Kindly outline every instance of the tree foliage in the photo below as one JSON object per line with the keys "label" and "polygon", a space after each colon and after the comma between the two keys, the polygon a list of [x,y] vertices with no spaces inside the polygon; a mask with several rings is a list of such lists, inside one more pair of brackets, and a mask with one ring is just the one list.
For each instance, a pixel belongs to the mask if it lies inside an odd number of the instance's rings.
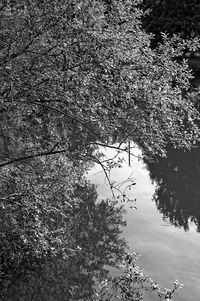
{"label": "tree foliage", "polygon": [[[151,47],[155,48],[159,43],[162,43],[163,37],[163,33],[167,34],[171,37],[177,34],[181,40],[188,41],[184,51],[181,56],[181,60],[182,58],[188,59],[189,66],[193,71],[195,78],[191,82],[192,86],[195,87],[199,84],[200,64],[199,63],[199,38],[200,30],[199,32],[200,16],[200,8],[199,1],[195,0],[190,1],[186,0],[185,1],[177,0],[176,1],[170,0],[167,1],[163,0],[154,1],[148,0],[144,0],[141,5],[141,7],[146,13],[143,15],[142,20],[143,26],[148,33],[153,33],[154,37],[151,42]],[[191,42],[188,42],[192,40],[194,42],[191,48]],[[177,56],[176,60],[180,58]]]}
{"label": "tree foliage", "polygon": [[[79,272],[83,277],[87,266],[90,275],[88,287],[91,288],[94,271],[101,269],[103,264],[115,264],[123,253],[124,242],[119,239],[120,231],[118,226],[123,225],[121,209],[117,209],[107,201],[96,202],[96,195],[84,177],[84,172],[95,162],[103,166],[97,145],[112,147],[113,142],[118,143],[116,148],[121,149],[123,142],[129,139],[139,144],[146,152],[163,154],[167,145],[190,148],[199,138],[198,121],[199,115],[194,106],[193,98],[188,93],[190,82],[192,76],[186,61],[175,62],[173,58],[182,53],[187,45],[176,39],[171,40],[165,36],[164,43],[154,50],[150,48],[152,36],[142,29],[141,20],[142,12],[138,7],[139,1],[121,0],[117,1],[77,0],[45,1],[33,0],[9,1],[3,0],[0,9],[1,28],[0,61],[1,84],[0,89],[0,158],[1,196],[0,200],[1,246],[1,267],[2,291],[18,296],[17,288],[20,286],[16,278],[25,279],[25,300],[29,300],[26,293],[40,291],[39,286],[44,290],[40,293],[47,298],[52,282],[45,279],[51,268],[53,281],[58,278],[66,284],[65,272],[75,269],[72,262],[78,262]],[[57,275],[57,268],[63,263],[63,272],[60,279]],[[67,293],[62,286],[66,299],[71,292],[71,287],[66,287]],[[79,256],[85,257],[85,261],[80,263]],[[75,288],[77,277],[70,285]],[[40,270],[41,278],[37,277]],[[91,245],[92,239],[96,244]]]}
{"label": "tree foliage", "polygon": [[144,21],[143,23],[146,30],[155,34],[156,39],[155,39],[154,43],[160,41],[161,41],[161,33],[168,32],[171,36],[174,34],[180,34],[183,39],[188,39],[196,37],[199,37],[200,31],[199,32],[200,24],[200,5],[198,0],[191,0],[193,1],[185,0],[175,0],[177,1],[170,0],[164,1],[166,0],[151,1],[153,0],[144,0],[141,5],[144,10],[148,10],[150,12],[144,16]]}
{"label": "tree foliage", "polygon": [[[2,38],[0,65],[0,69],[2,77],[1,92],[1,131],[2,167],[11,162],[20,161],[25,157],[48,155],[61,152],[78,159],[89,158],[92,142],[100,141],[105,144],[109,143],[113,136],[121,134],[122,139],[128,136],[137,142],[143,143],[143,147],[151,148],[161,151],[168,142],[182,146],[189,146],[198,135],[198,130],[195,124],[197,114],[192,105],[182,94],[183,89],[188,90],[191,74],[186,63],[177,63],[173,61],[174,55],[182,51],[183,46],[174,42],[170,44],[169,40],[165,40],[164,44],[154,51],[150,49],[150,36],[141,29],[141,12],[133,2],[125,1],[111,1],[110,5],[103,1],[50,1],[42,2],[25,0],[16,3],[12,1],[1,8]],[[182,131],[186,124],[186,132]]]}
{"label": "tree foliage", "polygon": [[108,300],[115,301],[113,300],[126,301],[130,300],[139,301],[144,298],[145,293],[149,292],[149,296],[156,298],[156,300],[162,301],[166,300],[171,301],[178,288],[182,288],[183,285],[176,280],[175,280],[172,289],[163,289],[148,276],[137,266],[137,262],[138,254],[135,252],[131,254],[127,254],[124,258],[123,264],[121,266],[121,274],[108,278],[110,280],[102,281],[96,291],[96,295],[94,300],[101,301]]}
{"label": "tree foliage", "polygon": [[[125,225],[123,218],[123,208],[107,200],[97,201],[97,194],[94,186],[88,183],[81,175],[82,172],[59,158],[52,160],[48,159],[43,162],[33,171],[32,166],[25,166],[21,171],[12,168],[2,180],[1,188],[2,194],[0,201],[1,241],[0,248],[1,270],[1,300],[9,300],[8,297],[17,299],[20,294],[24,296],[22,300],[33,300],[31,296],[36,299],[48,300],[52,294],[52,300],[68,300],[71,295],[81,297],[82,294],[92,293],[93,278],[107,275],[103,265],[115,266],[123,256],[126,245],[124,241],[120,236],[121,232],[121,226]],[[54,293],[51,291],[54,286]]]}

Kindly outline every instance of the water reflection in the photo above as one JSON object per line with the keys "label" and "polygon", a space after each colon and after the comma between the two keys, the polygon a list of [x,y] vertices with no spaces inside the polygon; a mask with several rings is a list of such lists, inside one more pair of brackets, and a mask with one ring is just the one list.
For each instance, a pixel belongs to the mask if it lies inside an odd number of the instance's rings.
{"label": "water reflection", "polygon": [[[159,188],[165,180],[167,191],[171,191],[180,195],[179,202],[195,200],[194,196],[195,194],[191,185],[195,182],[195,186],[198,192],[198,182],[199,174],[195,161],[198,165],[198,152],[192,152],[188,159],[189,154],[182,154],[183,158],[178,152],[176,156],[169,153],[169,158],[154,164],[147,163],[151,172],[151,179],[143,161],[133,157],[131,161],[131,168],[125,161],[122,168],[114,169],[111,174],[112,180],[118,183],[127,178],[133,171],[133,176],[136,183],[129,195],[137,199],[136,204],[137,210],[130,209],[128,205],[126,217],[127,225],[124,229],[123,234],[127,241],[131,250],[136,250],[142,255],[139,260],[138,264],[142,267],[147,274],[164,287],[171,287],[172,280],[177,279],[184,284],[183,290],[179,291],[174,299],[178,301],[190,301],[199,300],[200,292],[199,274],[200,264],[200,252],[199,233],[195,232],[196,226],[192,224],[191,231],[186,232],[183,227],[180,228],[172,226],[169,222],[162,221],[162,215],[156,207],[155,202],[152,202],[152,197],[155,192],[156,186]],[[105,198],[111,195],[109,188],[105,185],[103,173],[100,173],[100,168],[97,167],[91,172],[90,179],[98,185],[98,193]],[[186,223],[190,226],[190,216],[197,216],[198,208],[196,204],[195,207],[189,208],[191,213],[187,215],[189,218]],[[155,301],[156,297],[147,295],[144,300],[147,301]],[[187,199],[185,195],[186,183],[190,191]],[[139,149],[135,148],[133,154],[141,156]],[[107,150],[106,154],[108,158],[114,154]],[[166,202],[163,206],[167,206],[168,200],[166,196]],[[153,179],[161,183],[152,183]],[[180,180],[185,176],[186,180]],[[179,183],[180,187],[174,187]],[[198,193],[196,199],[198,201]],[[185,206],[189,205],[186,202]],[[183,170],[182,174],[180,170]]]}
{"label": "water reflection", "polygon": [[121,260],[124,255],[126,247],[125,241],[121,238],[122,226],[126,225],[123,220],[124,210],[113,202],[106,200],[97,201],[97,197],[96,186],[86,183],[83,187],[78,185],[74,193],[74,198],[80,202],[73,208],[70,220],[66,226],[66,229],[74,242],[74,247],[69,246],[68,256],[64,259],[58,256],[46,258],[43,262],[36,266],[34,271],[28,271],[22,275],[18,275],[13,280],[8,293],[4,300],[27,300],[59,301],[72,300],[85,300],[92,296],[95,278],[102,279],[106,276],[108,272],[105,268],[105,265],[116,266]]}
{"label": "water reflection", "polygon": [[150,178],[158,184],[154,196],[154,200],[158,209],[163,215],[163,220],[169,220],[171,224],[177,227],[181,227],[188,232],[191,222],[195,224],[197,232],[200,232],[200,151],[197,149],[190,152],[188,151],[174,150],[168,149],[168,154],[167,158],[157,158],[157,163],[145,162],[150,172]]}

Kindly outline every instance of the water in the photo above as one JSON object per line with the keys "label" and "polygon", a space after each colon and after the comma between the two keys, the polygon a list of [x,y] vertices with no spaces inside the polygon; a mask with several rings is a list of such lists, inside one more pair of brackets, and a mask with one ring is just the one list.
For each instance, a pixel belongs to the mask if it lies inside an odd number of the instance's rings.
{"label": "water", "polygon": [[[142,255],[139,260],[139,264],[148,275],[164,287],[171,288],[174,279],[178,279],[184,285],[183,289],[178,291],[175,300],[180,301],[196,301],[200,299],[200,278],[199,274],[200,266],[200,232],[198,234],[200,217],[200,188],[199,184],[200,176],[200,172],[198,164],[200,164],[199,155],[197,151],[192,154],[185,154],[182,152],[169,152],[169,158],[166,160],[161,160],[156,164],[144,162],[133,157],[131,161],[131,168],[126,161],[121,168],[116,168],[111,171],[111,179],[118,183],[126,179],[132,174],[136,184],[129,192],[129,196],[137,199],[136,204],[137,210],[130,209],[130,205],[126,205],[127,213],[125,217],[127,221],[127,225],[124,229],[123,234],[132,250],[136,250]],[[105,180],[105,177],[99,166],[95,166],[89,174],[90,181],[97,184],[97,190],[99,194],[99,198],[111,198],[111,192]],[[111,157],[115,155],[115,150],[107,149],[106,156]],[[141,156],[140,150],[136,148],[134,152],[136,156]],[[155,300],[155,297],[148,295],[145,300]]]}

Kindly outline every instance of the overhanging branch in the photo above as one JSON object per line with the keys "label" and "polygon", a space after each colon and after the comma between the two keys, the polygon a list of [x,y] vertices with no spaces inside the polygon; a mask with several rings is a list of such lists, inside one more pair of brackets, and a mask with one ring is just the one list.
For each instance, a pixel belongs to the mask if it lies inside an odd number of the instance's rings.
{"label": "overhanging branch", "polygon": [[15,158],[11,160],[0,164],[0,168],[4,167],[8,165],[22,161],[26,161],[25,160],[34,158],[39,157],[51,155],[57,154],[64,153],[67,151],[65,150],[59,150],[55,151],[52,151],[42,152],[35,154],[30,155],[17,158]]}

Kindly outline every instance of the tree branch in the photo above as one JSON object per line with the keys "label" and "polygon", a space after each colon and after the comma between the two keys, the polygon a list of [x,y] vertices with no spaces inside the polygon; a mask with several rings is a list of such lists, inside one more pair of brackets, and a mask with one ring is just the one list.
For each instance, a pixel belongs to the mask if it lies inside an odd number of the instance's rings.
{"label": "tree branch", "polygon": [[[111,145],[106,144],[98,142],[92,142],[90,143],[89,143],[83,146],[95,145],[100,146],[107,148],[109,148],[124,152],[128,153],[129,155],[129,151],[134,148],[135,148],[137,147],[132,147],[128,148],[130,147],[121,148],[121,142],[119,146]],[[130,154],[130,155],[136,158],[141,159],[142,159],[142,157],[135,155],[131,153]]]}
{"label": "tree branch", "polygon": [[38,105],[48,108],[48,109],[56,111],[62,114],[63,115],[75,120],[79,123],[81,124],[91,132],[93,132],[98,139],[100,139],[99,134],[98,136],[98,132],[97,134],[94,129],[89,126],[89,125],[78,117],[73,115],[70,114],[72,113],[68,113],[65,111],[63,111],[55,107],[50,106],[44,103],[40,103],[40,102],[33,101],[32,104]]}
{"label": "tree branch", "polygon": [[50,150],[52,151],[42,152],[35,154],[30,155],[17,158],[11,160],[0,164],[0,168],[4,167],[8,165],[22,161],[29,159],[32,159],[33,158],[45,156],[57,154],[64,153],[67,151],[65,150],[60,150],[54,151]]}

